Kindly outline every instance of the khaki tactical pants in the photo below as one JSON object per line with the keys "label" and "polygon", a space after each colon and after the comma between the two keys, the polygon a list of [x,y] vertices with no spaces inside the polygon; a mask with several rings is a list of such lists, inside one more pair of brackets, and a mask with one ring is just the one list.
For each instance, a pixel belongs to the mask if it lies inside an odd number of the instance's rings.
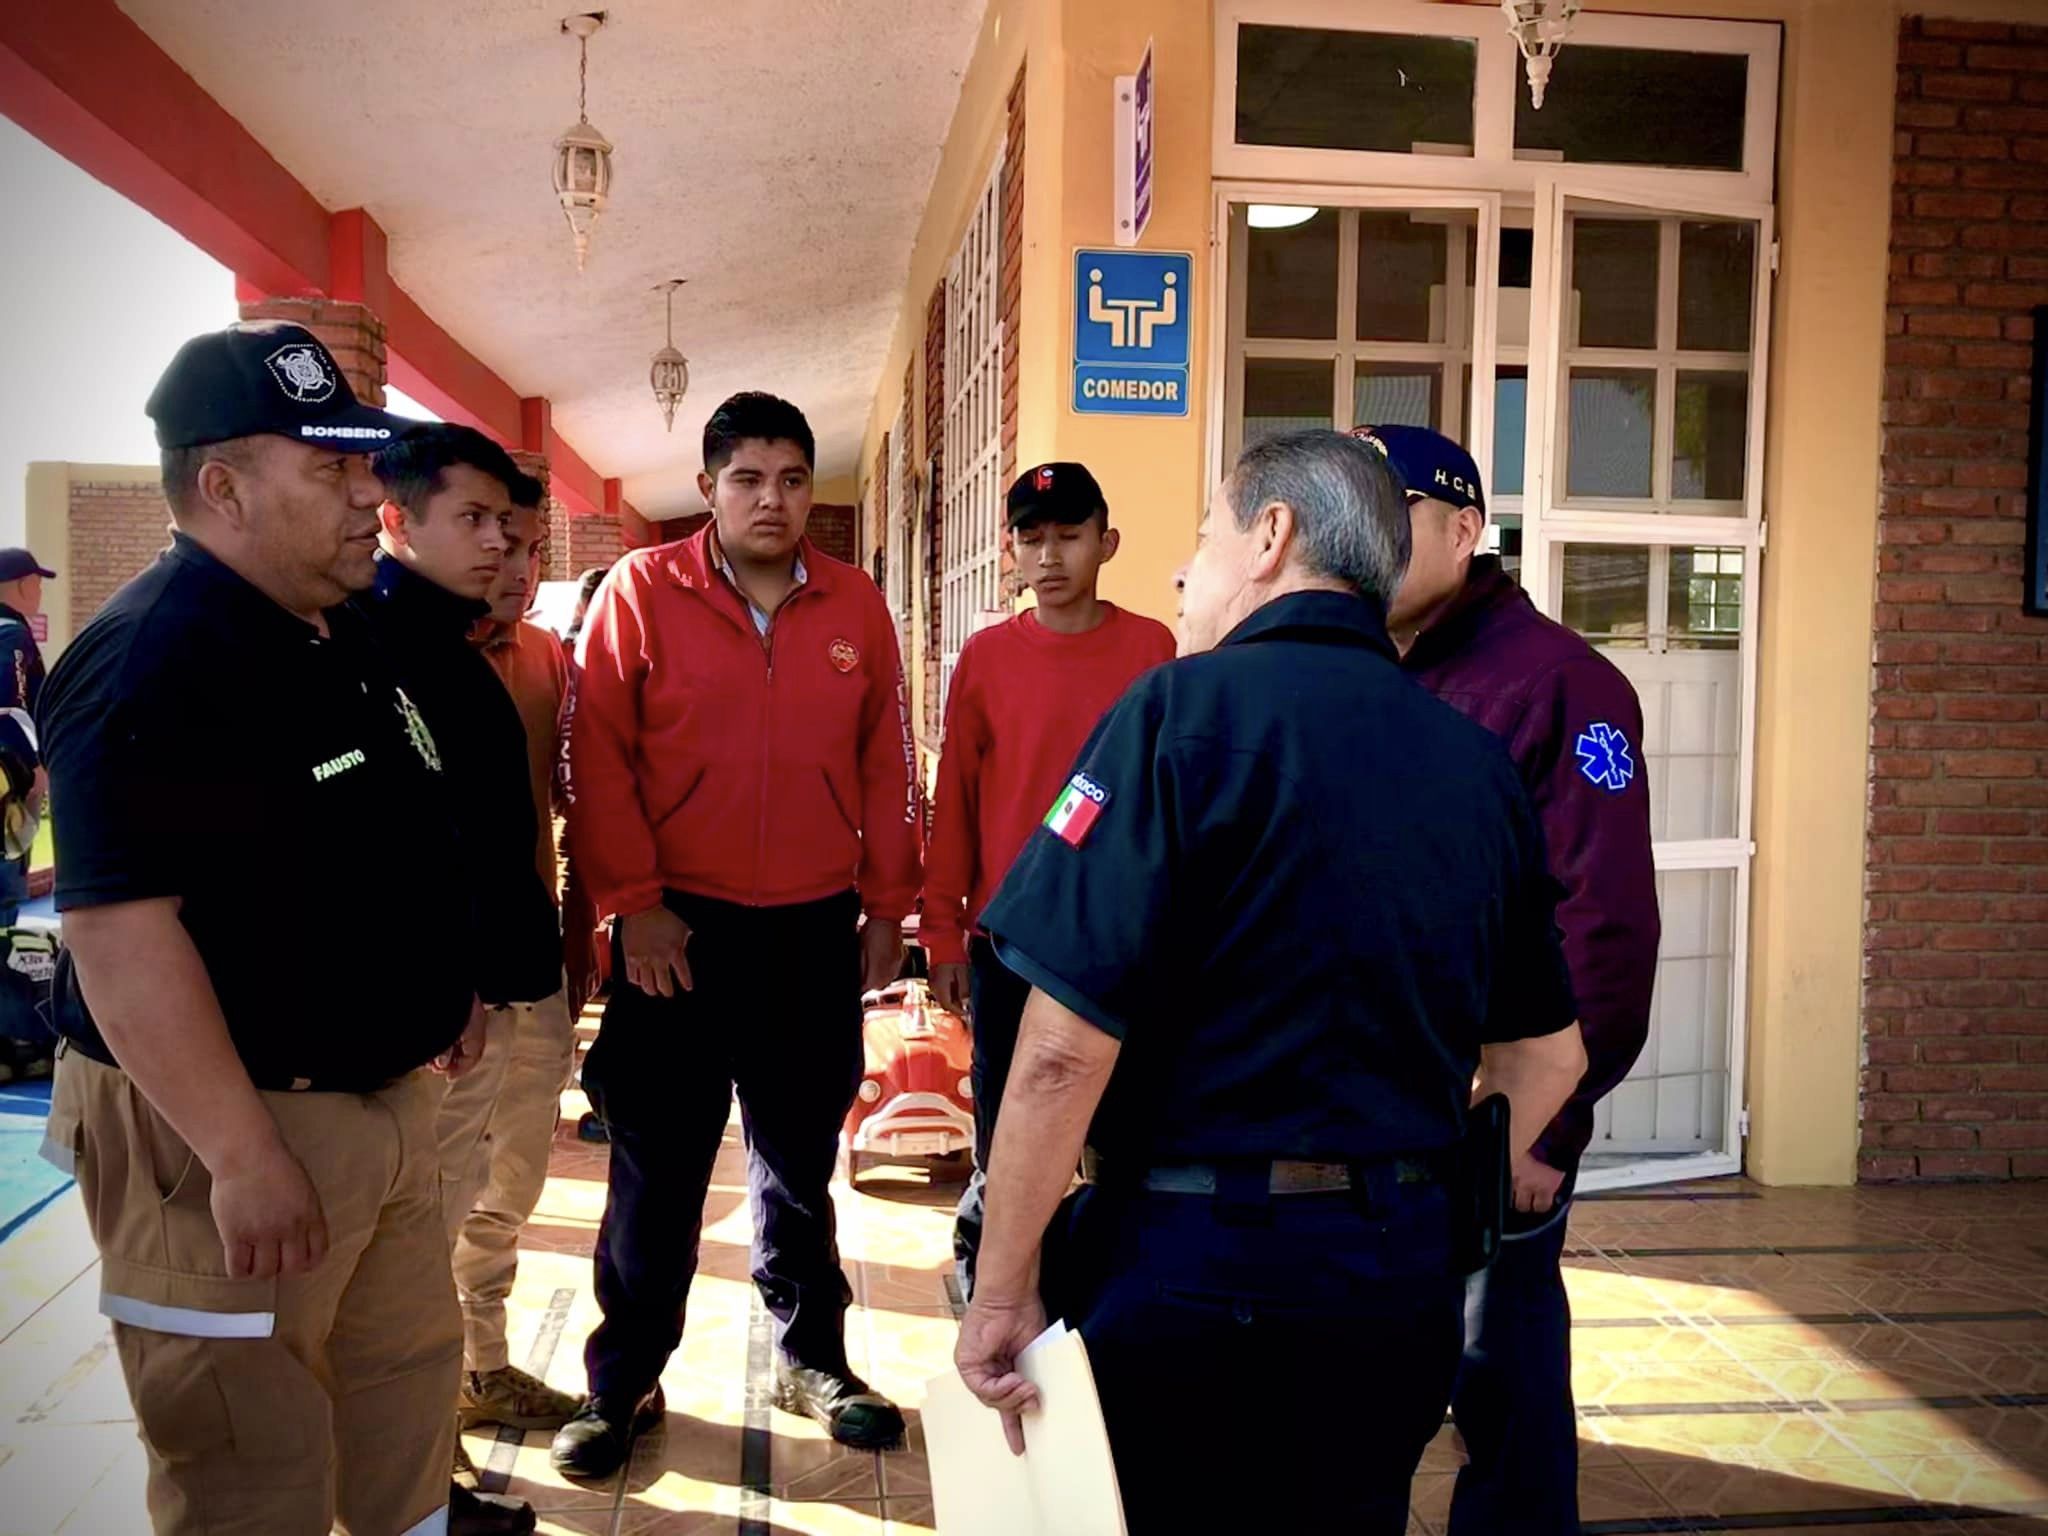
{"label": "khaki tactical pants", "polygon": [[449,1084],[438,1117],[441,1200],[464,1323],[466,1369],[488,1373],[510,1364],[504,1310],[516,1276],[518,1236],[542,1195],[561,1097],[573,1071],[574,1027],[564,992],[546,999],[487,1011],[485,1055],[475,1069]]}
{"label": "khaki tactical pants", "polygon": [[50,1125],[50,1154],[71,1160],[102,1262],[101,1311],[108,1317],[149,1463],[148,1518],[157,1536],[326,1536],[337,1525],[352,1536],[432,1536],[445,1531],[459,1363],[459,1321],[439,1212],[433,1114],[441,1096],[435,1078],[421,1070],[373,1094],[264,1093],[264,1101],[319,1196],[330,1240],[326,1259],[310,1273],[264,1280],[227,1278],[207,1169],[123,1073],[70,1051],[58,1062]]}

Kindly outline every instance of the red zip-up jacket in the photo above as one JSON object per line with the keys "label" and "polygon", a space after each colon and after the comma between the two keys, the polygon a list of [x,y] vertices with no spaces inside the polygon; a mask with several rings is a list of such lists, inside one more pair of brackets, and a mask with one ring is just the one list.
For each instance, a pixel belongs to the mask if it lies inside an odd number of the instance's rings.
{"label": "red zip-up jacket", "polygon": [[600,915],[631,914],[658,905],[665,888],[759,908],[815,901],[858,886],[869,916],[895,922],[911,912],[919,892],[919,807],[896,630],[881,595],[867,575],[802,543],[807,579],[782,605],[764,642],[743,597],[715,565],[709,525],[684,541],[630,553],[614,567],[593,601],[579,643],[580,680],[571,740],[573,858]]}

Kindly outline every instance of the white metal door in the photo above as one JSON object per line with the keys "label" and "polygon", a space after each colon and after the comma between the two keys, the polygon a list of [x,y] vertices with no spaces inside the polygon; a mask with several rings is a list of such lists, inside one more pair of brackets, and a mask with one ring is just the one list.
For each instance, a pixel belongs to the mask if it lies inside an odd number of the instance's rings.
{"label": "white metal door", "polygon": [[944,365],[945,403],[945,468],[942,511],[940,621],[940,699],[942,711],[960,651],[987,613],[1001,606],[1000,575],[1002,517],[1005,489],[1001,482],[1002,399],[1001,202],[1003,155],[999,152],[947,277]]}
{"label": "white metal door", "polygon": [[1600,1108],[1581,1186],[1594,1189],[1740,1169],[1759,574],[1765,538],[1762,445],[1773,227],[1768,206],[1676,202],[1649,183],[1639,201],[1546,175],[1538,186],[1535,210],[1524,486],[1523,581],[1541,607],[1585,636],[1634,683],[1645,710],[1639,757],[1649,777],[1663,932],[1649,1043],[1631,1076]]}

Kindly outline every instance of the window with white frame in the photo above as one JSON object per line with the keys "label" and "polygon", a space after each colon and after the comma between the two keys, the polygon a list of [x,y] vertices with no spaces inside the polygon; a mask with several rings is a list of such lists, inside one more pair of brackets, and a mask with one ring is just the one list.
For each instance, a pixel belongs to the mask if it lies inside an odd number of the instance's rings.
{"label": "window with white frame", "polygon": [[1568,166],[1614,181],[1648,168],[1699,191],[1757,202],[1772,196],[1780,29],[1773,25],[1583,12],[1555,59],[1542,109],[1532,107],[1521,58],[1496,6],[1435,4],[1427,0],[1217,0],[1213,161],[1217,175],[1245,179],[1528,189],[1545,167]]}
{"label": "window with white frame", "polygon": [[1625,1084],[1598,1109],[1588,1186],[1739,1167],[1759,581],[1764,541],[1762,461],[1780,31],[1765,25],[1583,12],[1556,63],[1542,111],[1530,108],[1521,60],[1495,8],[1386,0],[1218,0],[1214,161],[1222,268],[1215,290],[1212,456],[1218,474],[1243,443],[1296,425],[1426,424],[1466,442],[1489,484],[1489,540],[1543,609],[1578,631],[1633,683],[1644,715],[1629,770],[1647,774],[1663,927],[1649,1047]]}
{"label": "window with white frame", "polygon": [[1001,214],[1002,155],[999,151],[947,276],[944,364],[945,406],[945,469],[942,512],[940,621],[941,639],[941,710],[962,648],[988,614],[1002,607],[1000,572],[1004,488],[1001,482],[1002,393]]}
{"label": "window with white frame", "polygon": [[911,615],[910,582],[908,458],[910,449],[909,401],[905,399],[888,433],[887,478],[880,495],[884,511],[882,544],[886,603],[897,627],[899,645],[908,656],[907,641]]}

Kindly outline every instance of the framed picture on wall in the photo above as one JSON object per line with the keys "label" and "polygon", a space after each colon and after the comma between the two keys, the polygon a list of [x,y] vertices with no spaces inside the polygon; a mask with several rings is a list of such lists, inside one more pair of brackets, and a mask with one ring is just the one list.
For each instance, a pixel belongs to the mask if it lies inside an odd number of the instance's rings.
{"label": "framed picture on wall", "polygon": [[2048,616],[2048,306],[2034,311],[2034,344],[2029,457],[2029,479],[2026,506],[2025,574],[2024,611],[2035,616]]}

